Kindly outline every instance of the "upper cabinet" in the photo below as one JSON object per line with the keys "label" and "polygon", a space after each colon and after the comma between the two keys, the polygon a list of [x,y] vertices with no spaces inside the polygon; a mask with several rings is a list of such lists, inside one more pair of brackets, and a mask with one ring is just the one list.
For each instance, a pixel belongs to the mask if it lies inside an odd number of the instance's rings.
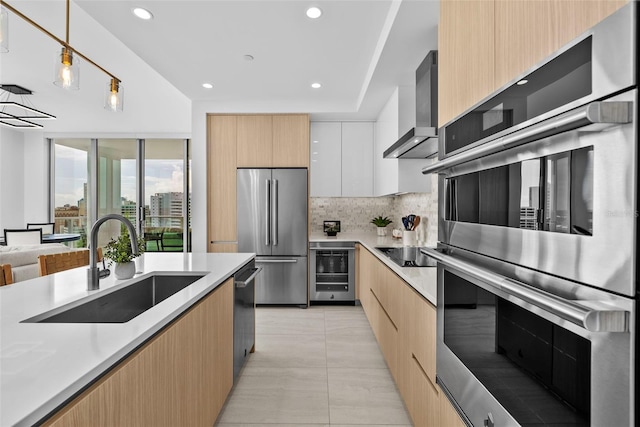
{"label": "upper cabinet", "polygon": [[494,88],[494,0],[442,0],[440,4],[440,22],[438,32],[439,41],[438,50],[439,61],[438,84],[438,127],[443,125],[492,92]]}
{"label": "upper cabinet", "polygon": [[374,122],[311,122],[311,143],[310,192],[312,197],[371,197],[373,193],[373,166]]}
{"label": "upper cabinet", "polygon": [[273,167],[309,167],[309,117],[306,113],[297,115],[276,115],[272,116],[273,122],[273,142],[272,163]]}
{"label": "upper cabinet", "polygon": [[537,64],[567,43],[627,3],[623,0],[566,1],[550,0],[442,0],[439,33],[439,126],[443,125]]}
{"label": "upper cabinet", "polygon": [[238,167],[262,168],[281,167],[309,167],[309,116],[305,114],[259,115],[218,115],[210,114],[207,121],[208,149],[207,169],[208,177],[208,222],[209,252],[237,252],[236,171]]}
{"label": "upper cabinet", "polygon": [[237,125],[237,167],[271,167],[272,163],[273,143],[273,123],[272,116],[266,115],[248,115],[244,116],[238,116]]}
{"label": "upper cabinet", "polygon": [[308,150],[309,130],[309,119],[307,114],[293,114],[289,115],[246,115],[238,116],[237,149],[237,167],[308,167],[309,154]]}

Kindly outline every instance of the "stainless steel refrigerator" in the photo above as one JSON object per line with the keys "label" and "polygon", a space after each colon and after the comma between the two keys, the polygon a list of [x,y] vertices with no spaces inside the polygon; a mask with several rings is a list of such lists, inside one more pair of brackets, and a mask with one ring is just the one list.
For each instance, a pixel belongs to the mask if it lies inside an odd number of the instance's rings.
{"label": "stainless steel refrigerator", "polygon": [[307,269],[308,235],[307,198],[307,168],[275,169],[260,168],[248,169],[237,169],[237,218],[238,252],[256,252],[256,265],[264,267],[256,286],[256,304],[286,304],[307,306]]}

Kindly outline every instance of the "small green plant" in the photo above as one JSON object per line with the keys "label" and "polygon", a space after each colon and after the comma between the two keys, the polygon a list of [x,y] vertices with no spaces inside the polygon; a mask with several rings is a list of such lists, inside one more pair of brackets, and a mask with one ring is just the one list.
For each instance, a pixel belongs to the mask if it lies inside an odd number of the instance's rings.
{"label": "small green plant", "polygon": [[111,239],[104,248],[104,257],[108,259],[112,262],[118,263],[118,264],[130,262],[135,258],[143,253],[145,249],[145,240],[141,237],[137,238],[138,256],[132,253],[130,238],[128,232],[125,231],[115,239]]}
{"label": "small green plant", "polygon": [[385,227],[393,221],[387,217],[378,216],[378,217],[373,218],[370,222],[378,227]]}

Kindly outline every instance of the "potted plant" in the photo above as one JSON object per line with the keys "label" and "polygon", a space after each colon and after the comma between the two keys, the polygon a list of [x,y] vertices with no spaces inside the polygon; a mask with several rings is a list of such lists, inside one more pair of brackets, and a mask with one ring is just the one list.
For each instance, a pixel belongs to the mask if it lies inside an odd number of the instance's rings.
{"label": "potted plant", "polygon": [[111,239],[104,248],[104,257],[110,260],[110,264],[115,263],[114,273],[116,278],[121,280],[131,278],[135,273],[136,268],[133,259],[141,255],[145,249],[145,240],[140,236],[137,241],[138,250],[139,254],[133,254],[131,247],[130,237],[127,231],[123,230],[120,236],[115,239]]}
{"label": "potted plant", "polygon": [[391,223],[392,223],[392,220],[387,217],[378,216],[378,217],[373,218],[371,221],[372,224],[376,225],[377,229],[377,232],[378,236],[386,236],[386,226]]}

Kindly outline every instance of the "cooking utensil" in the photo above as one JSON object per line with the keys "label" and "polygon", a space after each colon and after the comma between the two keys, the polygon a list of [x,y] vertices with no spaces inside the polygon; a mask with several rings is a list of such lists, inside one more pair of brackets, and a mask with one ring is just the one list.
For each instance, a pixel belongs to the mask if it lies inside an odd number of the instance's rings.
{"label": "cooking utensil", "polygon": [[408,219],[407,217],[402,217],[402,220],[405,230],[409,230]]}
{"label": "cooking utensil", "polygon": [[413,224],[415,220],[416,216],[415,214],[411,214],[407,216],[408,226],[407,230],[413,230]]}
{"label": "cooking utensil", "polygon": [[413,223],[412,230],[415,230],[420,223],[421,222],[421,218],[420,216],[416,216]]}

